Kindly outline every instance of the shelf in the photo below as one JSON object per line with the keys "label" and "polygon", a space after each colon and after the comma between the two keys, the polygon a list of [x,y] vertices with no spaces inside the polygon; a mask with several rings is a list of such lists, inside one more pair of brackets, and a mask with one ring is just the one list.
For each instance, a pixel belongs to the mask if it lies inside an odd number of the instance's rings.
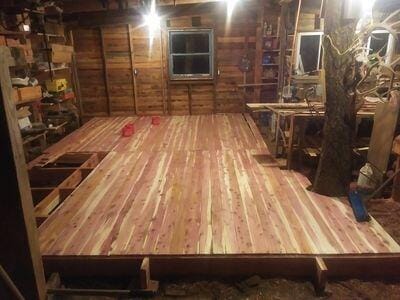
{"label": "shelf", "polygon": [[47,132],[46,131],[44,132],[43,133],[31,136],[27,136],[29,137],[23,139],[23,145],[27,144],[36,140],[40,138],[45,138]]}
{"label": "shelf", "polygon": [[274,52],[278,53],[281,51],[278,49],[264,49],[263,52]]}
{"label": "shelf", "polygon": [[267,67],[277,67],[280,65],[276,64],[262,64],[262,66]]}
{"label": "shelf", "polygon": [[45,33],[47,34],[41,33],[36,33],[36,35],[42,36],[44,35],[50,37],[55,37],[66,38],[64,37],[66,36],[57,34],[53,34]]}
{"label": "shelf", "polygon": [[[64,69],[69,69],[69,67],[58,67],[54,68],[51,68],[51,72],[55,71],[66,70]],[[50,72],[50,69],[40,69],[35,72]]]}
{"label": "shelf", "polygon": [[272,86],[277,85],[277,83],[251,83],[247,84],[240,84],[236,86],[239,88],[256,87]]}
{"label": "shelf", "polygon": [[32,99],[24,100],[16,102],[15,103],[16,107],[17,106],[25,104],[29,104],[37,102],[39,102],[43,99],[42,98],[38,98],[36,99]]}
{"label": "shelf", "polygon": [[279,79],[275,77],[275,78],[262,77],[261,79],[264,80],[272,80],[276,81]]}
{"label": "shelf", "polygon": [[21,36],[21,35],[23,36],[31,34],[31,32],[29,31],[0,31],[0,35],[17,36],[15,35]]}
{"label": "shelf", "polygon": [[279,36],[275,35],[266,35],[268,36],[264,36],[262,37],[266,39],[279,38]]}
{"label": "shelf", "polygon": [[75,99],[75,97],[71,97],[73,98],[63,99],[61,99],[61,101],[57,103],[48,102],[44,102],[40,104],[43,106],[53,106],[55,105],[64,103],[68,101],[74,101]]}

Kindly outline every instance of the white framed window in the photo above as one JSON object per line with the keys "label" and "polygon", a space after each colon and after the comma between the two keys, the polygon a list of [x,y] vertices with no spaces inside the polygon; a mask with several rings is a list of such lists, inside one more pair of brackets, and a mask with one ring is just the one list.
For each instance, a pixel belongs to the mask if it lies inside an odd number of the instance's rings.
{"label": "white framed window", "polygon": [[396,41],[392,34],[391,34],[386,30],[374,30],[371,35],[368,39],[366,47],[367,49],[367,54],[371,55],[377,53],[384,57],[386,63],[390,62],[396,50]]}
{"label": "white framed window", "polygon": [[297,34],[296,46],[295,67],[296,73],[300,75],[321,69],[322,43],[323,32],[302,32]]}

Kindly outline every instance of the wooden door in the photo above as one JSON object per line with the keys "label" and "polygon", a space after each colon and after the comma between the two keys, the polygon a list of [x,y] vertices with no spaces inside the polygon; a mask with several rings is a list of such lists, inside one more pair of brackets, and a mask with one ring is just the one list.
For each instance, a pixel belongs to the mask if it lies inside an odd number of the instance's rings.
{"label": "wooden door", "polygon": [[131,24],[129,27],[129,36],[132,54],[134,73],[135,95],[137,114],[153,115],[156,114],[164,114],[165,110],[164,95],[164,83],[161,38],[161,30],[156,32],[152,42],[150,41],[148,29],[147,27],[135,27]]}

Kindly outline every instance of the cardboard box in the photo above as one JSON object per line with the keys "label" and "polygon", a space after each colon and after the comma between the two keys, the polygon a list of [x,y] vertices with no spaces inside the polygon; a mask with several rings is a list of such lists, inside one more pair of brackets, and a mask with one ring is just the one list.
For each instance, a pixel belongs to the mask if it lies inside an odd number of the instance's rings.
{"label": "cardboard box", "polygon": [[28,106],[25,106],[21,107],[21,108],[17,110],[17,115],[18,119],[20,119],[28,117],[32,115],[30,111],[29,112],[29,108]]}
{"label": "cardboard box", "polygon": [[18,88],[18,95],[19,101],[32,100],[42,98],[42,91],[41,86],[36,86],[34,87],[30,87]]}
{"label": "cardboard box", "polygon": [[46,83],[46,87],[49,92],[60,92],[66,90],[67,86],[67,80],[65,79],[57,79],[53,80],[47,80]]}
{"label": "cardboard box", "polygon": [[51,46],[52,50],[52,54],[51,61],[54,63],[70,63],[72,59],[73,47],[71,46],[62,45],[56,44],[52,44]]}
{"label": "cardboard box", "polygon": [[29,117],[24,117],[26,118],[22,118],[18,120],[19,125],[20,129],[23,129],[27,127],[31,127],[32,125],[30,121]]}
{"label": "cardboard box", "polygon": [[11,97],[13,102],[17,103],[19,101],[18,90],[17,88],[13,88],[12,90]]}
{"label": "cardboard box", "polygon": [[21,43],[20,43],[19,39],[7,38],[6,41],[7,46],[10,47],[21,47]]}
{"label": "cardboard box", "polygon": [[47,22],[45,24],[45,32],[48,34],[53,34],[57,35],[64,36],[65,32],[64,30],[64,26],[59,24]]}

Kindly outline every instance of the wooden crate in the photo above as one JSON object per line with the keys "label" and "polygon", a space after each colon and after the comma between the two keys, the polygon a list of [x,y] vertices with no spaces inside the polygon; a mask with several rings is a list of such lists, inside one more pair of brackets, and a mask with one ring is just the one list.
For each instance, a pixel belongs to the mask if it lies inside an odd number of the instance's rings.
{"label": "wooden crate", "polygon": [[46,34],[50,34],[64,36],[64,26],[60,24],[52,23],[48,22],[46,23],[45,24],[45,30]]}
{"label": "wooden crate", "polygon": [[0,35],[0,46],[6,46],[6,40],[5,36]]}
{"label": "wooden crate", "polygon": [[51,49],[52,49],[51,56],[51,61],[54,63],[70,63],[72,59],[73,47],[71,46],[62,45],[56,44],[52,44]]}
{"label": "wooden crate", "polygon": [[11,97],[13,102],[17,103],[19,101],[18,90],[17,88],[13,88],[12,90]]}
{"label": "wooden crate", "polygon": [[30,87],[18,88],[18,102],[23,101],[38,99],[42,97],[42,91],[41,86],[36,86],[34,87]]}

